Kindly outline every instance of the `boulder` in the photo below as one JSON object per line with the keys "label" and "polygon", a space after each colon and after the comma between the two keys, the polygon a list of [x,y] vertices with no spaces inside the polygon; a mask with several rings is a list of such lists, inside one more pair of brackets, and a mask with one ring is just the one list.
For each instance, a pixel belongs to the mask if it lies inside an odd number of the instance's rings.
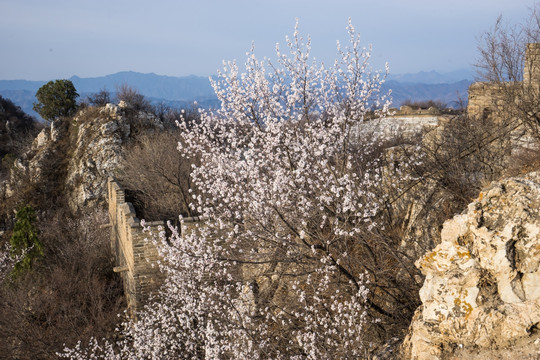
{"label": "boulder", "polygon": [[491,359],[522,358],[530,353],[537,354],[540,349],[540,342],[537,328],[540,323],[540,172],[534,172],[522,177],[510,178],[493,183],[470,204],[465,212],[446,222],[441,232],[441,242],[436,248],[419,259],[416,264],[426,277],[420,292],[422,304],[417,311],[411,324],[409,333],[403,345],[403,351],[406,359],[431,359],[466,358]]}

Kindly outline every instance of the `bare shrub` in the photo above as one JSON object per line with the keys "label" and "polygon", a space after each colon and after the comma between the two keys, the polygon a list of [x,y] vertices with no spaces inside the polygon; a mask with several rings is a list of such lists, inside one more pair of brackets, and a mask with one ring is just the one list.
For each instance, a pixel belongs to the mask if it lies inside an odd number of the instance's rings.
{"label": "bare shrub", "polygon": [[509,161],[509,165],[504,175],[513,176],[522,175],[535,170],[540,169],[540,149],[536,148],[521,148],[514,152],[511,157]]}
{"label": "bare shrub", "polygon": [[104,88],[98,92],[87,96],[87,100],[90,105],[93,106],[104,106],[108,103],[111,103],[111,93]]}
{"label": "bare shrub", "polygon": [[179,138],[178,132],[170,131],[144,135],[126,152],[124,160],[118,173],[118,177],[123,186],[130,190],[134,197],[135,206],[140,210],[139,215],[149,220],[168,219],[175,220],[180,213],[185,216],[193,216],[194,214],[189,205],[192,201],[193,192],[193,185],[190,177],[191,163],[180,156],[177,149]]}
{"label": "bare shrub", "polygon": [[200,110],[196,103],[192,103],[192,104],[183,108],[177,108],[169,106],[163,103],[160,103],[154,107],[154,113],[163,123],[166,129],[172,129],[177,130],[177,122],[179,121],[189,123],[187,124],[200,120]]}
{"label": "bare shrub", "polygon": [[433,100],[417,101],[413,101],[409,99],[404,101],[403,101],[401,105],[404,106],[408,106],[412,108],[413,109],[428,109],[432,107],[436,108],[440,110],[444,109],[448,106],[440,100]]}
{"label": "bare shrub", "polygon": [[118,101],[124,101],[132,108],[137,111],[145,111],[152,112],[153,108],[151,104],[139,91],[132,87],[127,84],[123,84],[117,87],[117,92],[116,96]]}
{"label": "bare shrub", "polygon": [[436,181],[439,187],[449,192],[463,205],[469,203],[477,194],[481,187],[487,183],[500,178],[507,166],[507,162],[512,150],[511,132],[515,128],[510,124],[506,124],[495,121],[491,118],[471,119],[466,116],[458,116],[452,118],[439,130],[431,136],[427,136],[424,148],[427,156],[422,170],[425,177]]}

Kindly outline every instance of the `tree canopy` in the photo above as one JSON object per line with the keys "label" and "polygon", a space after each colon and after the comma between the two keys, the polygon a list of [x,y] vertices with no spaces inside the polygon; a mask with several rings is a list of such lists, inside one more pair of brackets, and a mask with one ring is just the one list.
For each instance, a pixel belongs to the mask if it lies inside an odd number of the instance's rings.
{"label": "tree canopy", "polygon": [[33,109],[37,112],[46,120],[51,121],[60,117],[70,116],[74,114],[77,108],[76,100],[79,96],[73,84],[70,80],[57,80],[53,81],[50,81],[39,89],[36,94],[37,102],[33,104]]}

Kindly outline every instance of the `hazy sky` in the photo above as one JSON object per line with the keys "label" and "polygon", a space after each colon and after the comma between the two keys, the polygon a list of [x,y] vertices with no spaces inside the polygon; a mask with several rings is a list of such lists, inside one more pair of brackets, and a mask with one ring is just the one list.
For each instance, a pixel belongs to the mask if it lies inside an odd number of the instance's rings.
{"label": "hazy sky", "polygon": [[293,33],[295,18],[299,18],[301,34],[311,34],[313,45],[313,56],[328,61],[334,59],[336,39],[347,40],[345,27],[350,16],[364,43],[374,45],[373,65],[380,68],[387,60],[392,73],[400,73],[435,70],[448,71],[470,67],[476,56],[476,39],[481,32],[490,28],[500,14],[509,21],[519,22],[526,17],[533,0],[243,0],[106,0],[0,0],[0,79],[50,80],[59,78],[100,76],[126,70],[175,76],[215,74],[224,59],[243,62],[253,40],[259,57],[272,55],[276,42],[283,44],[285,35]]}

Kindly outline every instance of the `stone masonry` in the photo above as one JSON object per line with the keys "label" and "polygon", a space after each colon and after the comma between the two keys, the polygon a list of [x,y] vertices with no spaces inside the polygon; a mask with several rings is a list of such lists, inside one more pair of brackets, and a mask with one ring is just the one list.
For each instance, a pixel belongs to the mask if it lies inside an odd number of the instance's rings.
{"label": "stone masonry", "polygon": [[[114,271],[121,274],[129,315],[135,320],[137,312],[141,310],[152,295],[157,293],[165,277],[164,273],[160,271],[159,266],[160,259],[157,248],[152,241],[152,236],[156,236],[165,229],[165,221],[158,221],[146,222],[145,225],[148,231],[144,230],[132,204],[125,199],[125,190],[112,178],[108,179],[108,201],[111,232],[111,245],[116,261]],[[195,231],[205,220],[198,217],[188,217],[182,219],[182,231],[188,232]]]}
{"label": "stone masonry", "polygon": [[[513,87],[524,86],[525,89],[535,89],[537,92],[540,87],[540,43],[529,43],[526,48],[525,62],[523,72],[523,83],[503,83],[477,82],[471,85],[469,89],[469,95],[467,111],[471,118],[479,118],[489,116],[496,116],[507,112],[505,105],[510,99],[504,98],[509,94],[513,94],[513,91],[503,91]],[[511,99],[517,103],[520,99]]]}
{"label": "stone masonry", "polygon": [[151,233],[157,234],[165,225],[163,221],[150,222],[145,224],[152,232],[144,232],[140,221],[136,216],[133,205],[125,200],[125,192],[115,180],[109,177],[108,184],[108,200],[111,231],[111,246],[116,258],[116,266],[113,271],[120,273],[123,281],[125,295],[129,314],[133,317],[140,311],[150,296],[158,290],[163,278],[158,265],[159,257],[157,249],[151,240]]}

